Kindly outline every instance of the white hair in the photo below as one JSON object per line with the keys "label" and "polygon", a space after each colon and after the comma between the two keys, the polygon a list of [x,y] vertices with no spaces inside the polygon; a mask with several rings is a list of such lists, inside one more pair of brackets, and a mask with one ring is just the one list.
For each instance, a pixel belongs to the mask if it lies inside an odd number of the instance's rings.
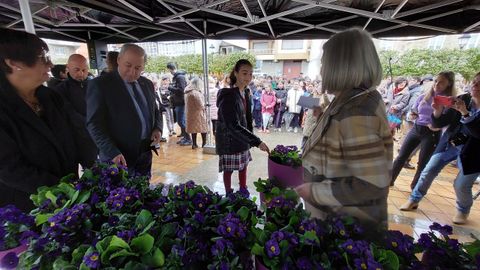
{"label": "white hair", "polygon": [[322,66],[321,70],[322,82],[322,89],[326,90],[331,93],[346,91],[356,88],[362,88],[369,89],[375,87],[380,84],[382,77],[382,67],[375,47],[370,35],[367,31],[357,28],[352,28],[333,35],[323,46]]}
{"label": "white hair", "polygon": [[191,88],[199,91],[203,93],[203,82],[199,77],[195,76],[195,78],[194,76],[190,82],[190,84]]}

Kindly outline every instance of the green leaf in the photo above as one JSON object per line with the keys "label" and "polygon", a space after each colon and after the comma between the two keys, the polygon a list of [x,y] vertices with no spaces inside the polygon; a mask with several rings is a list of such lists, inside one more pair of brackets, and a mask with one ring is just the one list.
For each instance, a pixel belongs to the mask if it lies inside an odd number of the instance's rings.
{"label": "green leaf", "polygon": [[245,206],[242,206],[237,212],[237,213],[240,217],[242,221],[246,221],[248,217],[249,213],[249,209]]}
{"label": "green leaf", "polygon": [[84,264],[86,263],[81,263],[79,269],[80,270],[89,270],[91,269]]}
{"label": "green leaf", "polygon": [[53,216],[53,214],[38,214],[35,218],[36,225],[39,226],[48,221],[49,218]]}
{"label": "green leaf", "polygon": [[142,262],[148,265],[148,266],[155,267],[155,268],[163,266],[165,262],[165,257],[163,252],[158,248],[156,248],[153,253],[154,254],[147,254],[142,257]]}
{"label": "green leaf", "polygon": [[82,191],[79,195],[77,199],[75,200],[77,201],[73,200],[72,198],[72,201],[75,201],[76,204],[81,204],[85,202],[90,198],[91,192],[89,191]]}
{"label": "green leaf", "polygon": [[82,245],[81,245],[75,249],[74,250],[72,253],[72,264],[77,265],[82,262],[84,256],[89,249],[94,250],[88,245],[84,245],[86,244]]}
{"label": "green leaf", "polygon": [[112,260],[116,258],[121,257],[135,256],[138,254],[129,251],[125,249],[120,249],[120,250],[116,252],[111,254],[109,258],[109,260]]}
{"label": "green leaf", "polygon": [[144,228],[150,223],[152,222],[153,218],[151,212],[147,210],[143,209],[137,217],[135,223],[137,227]]}
{"label": "green leaf", "polygon": [[476,239],[476,240],[470,243],[465,243],[463,246],[469,255],[473,258],[478,254],[480,254],[480,240]]}
{"label": "green leaf", "polygon": [[400,268],[400,264],[398,256],[392,251],[390,250],[386,250],[384,256],[385,254],[385,261],[388,263],[384,264],[384,268],[390,270],[397,270]]}
{"label": "green leaf", "polygon": [[142,254],[148,253],[152,249],[154,242],[154,237],[147,233],[146,234],[139,236],[131,240],[131,249]]}
{"label": "green leaf", "polygon": [[255,243],[251,250],[252,254],[258,256],[263,256],[264,250],[264,248],[257,243]]}
{"label": "green leaf", "polygon": [[61,257],[60,257],[56,259],[53,264],[53,270],[75,270],[76,268],[76,267],[72,265],[67,261],[65,260]]}
{"label": "green leaf", "polygon": [[128,243],[123,240],[123,239],[116,236],[112,236],[112,238],[109,244],[109,248],[111,247],[115,247],[128,249],[129,247]]}
{"label": "green leaf", "polygon": [[148,270],[149,267],[138,262],[132,261],[131,261],[127,263],[123,269],[126,270]]}
{"label": "green leaf", "polygon": [[47,191],[45,195],[45,196],[48,200],[49,198],[51,202],[55,205],[56,205],[57,198],[51,191]]}

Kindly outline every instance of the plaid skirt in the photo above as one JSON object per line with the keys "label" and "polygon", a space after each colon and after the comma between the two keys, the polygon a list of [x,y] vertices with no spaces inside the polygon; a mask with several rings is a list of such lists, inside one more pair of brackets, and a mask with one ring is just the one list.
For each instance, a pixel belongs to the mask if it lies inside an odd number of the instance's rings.
{"label": "plaid skirt", "polygon": [[219,172],[227,171],[230,172],[236,170],[240,171],[247,167],[248,164],[252,159],[249,149],[245,151],[233,154],[228,154],[220,155],[219,158]]}

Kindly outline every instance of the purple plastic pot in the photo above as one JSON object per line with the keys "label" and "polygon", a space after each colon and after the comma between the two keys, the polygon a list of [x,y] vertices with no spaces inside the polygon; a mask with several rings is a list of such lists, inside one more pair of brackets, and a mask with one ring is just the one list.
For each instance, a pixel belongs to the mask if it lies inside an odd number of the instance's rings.
{"label": "purple plastic pot", "polygon": [[268,158],[268,175],[270,179],[277,178],[277,183],[280,187],[287,188],[294,188],[302,184],[303,184],[303,166],[293,167],[279,164],[275,162]]}

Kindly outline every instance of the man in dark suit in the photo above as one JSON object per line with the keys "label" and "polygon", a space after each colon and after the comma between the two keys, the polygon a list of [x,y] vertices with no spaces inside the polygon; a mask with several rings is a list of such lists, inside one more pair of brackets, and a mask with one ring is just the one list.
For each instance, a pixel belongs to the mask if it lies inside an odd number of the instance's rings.
{"label": "man in dark suit", "polygon": [[144,69],[146,58],[145,50],[134,44],[124,44],[118,56],[118,70],[99,77],[89,82],[87,93],[87,127],[99,150],[100,160],[105,161],[112,161],[117,164],[127,166],[130,173],[150,176],[152,160],[151,146],[159,144],[161,138],[163,123],[159,109],[155,104],[155,95],[153,83],[140,75]]}

